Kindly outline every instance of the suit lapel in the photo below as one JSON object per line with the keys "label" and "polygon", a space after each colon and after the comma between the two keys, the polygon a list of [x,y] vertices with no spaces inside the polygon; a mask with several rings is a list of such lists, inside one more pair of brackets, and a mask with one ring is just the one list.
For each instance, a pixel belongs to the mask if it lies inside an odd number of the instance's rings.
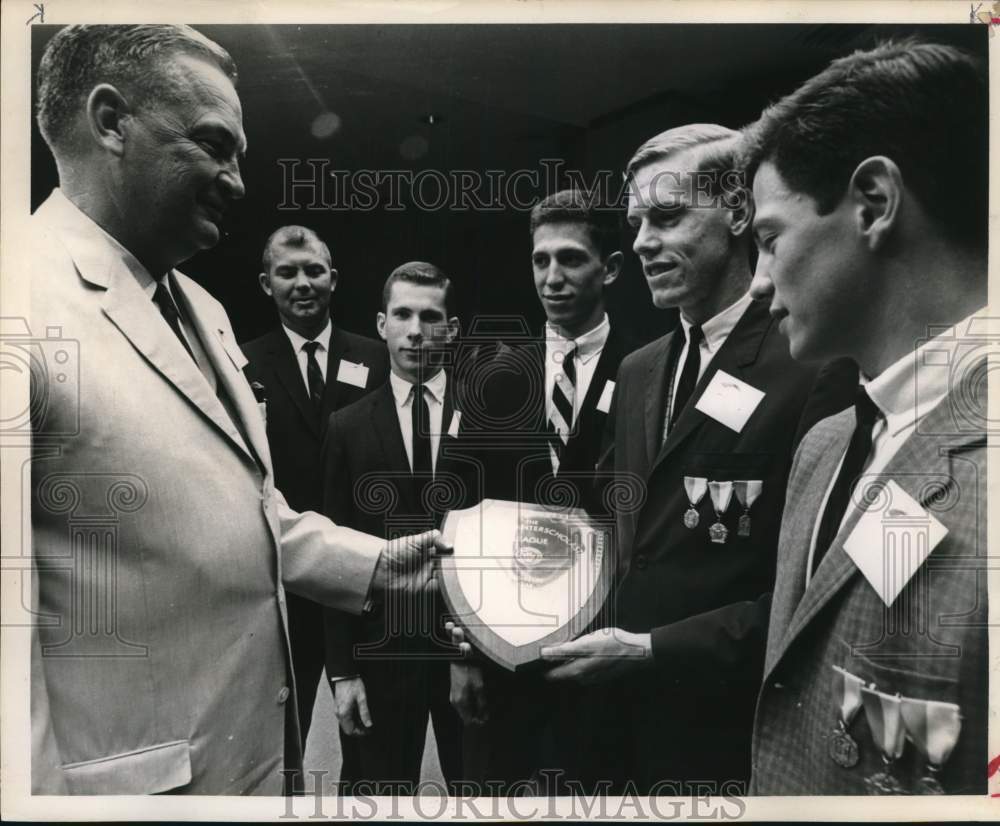
{"label": "suit lapel", "polygon": [[660,339],[660,345],[649,357],[644,421],[646,442],[647,468],[651,468],[661,448],[664,419],[664,409],[663,404],[667,391],[668,374],[667,365],[672,343],[678,334],[678,330]]}
{"label": "suit lapel", "polygon": [[[311,432],[320,437],[320,419],[311,401],[298,364],[297,357],[291,342],[283,329],[279,328],[271,342],[270,356],[272,367],[278,379],[299,411]],[[329,371],[327,383],[329,385]]]}
{"label": "suit lapel", "polygon": [[[950,398],[946,398],[924,418],[920,428],[907,439],[877,477],[883,480],[892,480],[925,509],[931,499],[940,496],[955,484],[951,455],[953,451],[966,447],[984,439],[983,433],[969,433],[958,437],[945,449],[940,438],[922,434],[955,433],[955,425],[951,417]],[[859,571],[842,547],[865,512],[852,502],[851,510],[796,607],[781,645],[774,658],[774,663],[804,628]],[[832,477],[830,469],[821,477],[826,482],[817,496],[822,498]],[[798,556],[803,557],[807,554],[811,533],[798,551]],[[941,480],[942,486],[926,484],[929,478]],[[802,563],[800,572],[804,580],[805,571]],[[838,461],[843,451],[836,454]],[[849,419],[853,431],[853,419]],[[816,518],[819,511],[817,503]]]}
{"label": "suit lapel", "polygon": [[[677,418],[655,460],[651,472],[672,452],[703,424],[707,417],[695,408],[695,404],[718,371],[722,370],[737,378],[744,379],[746,369],[754,364],[764,338],[770,327],[771,321],[766,303],[754,301],[750,304],[703,373],[691,397]],[[653,402],[658,412],[659,424],[662,430],[663,395]],[[666,374],[665,360],[661,365],[660,373]],[[647,396],[647,421],[649,421],[649,405],[651,400]]]}
{"label": "suit lapel", "polygon": [[412,512],[414,507],[412,485],[402,475],[412,474],[402,435],[391,384],[387,381],[380,390],[372,394],[371,422],[374,433],[382,451],[385,464],[394,474],[400,474],[397,488],[408,512]]}

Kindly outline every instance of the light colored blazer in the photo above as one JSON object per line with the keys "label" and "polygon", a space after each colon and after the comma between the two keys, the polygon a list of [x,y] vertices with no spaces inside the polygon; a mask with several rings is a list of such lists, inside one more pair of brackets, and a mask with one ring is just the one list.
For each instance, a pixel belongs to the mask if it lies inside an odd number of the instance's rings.
{"label": "light colored blazer", "polygon": [[[888,610],[842,547],[862,515],[855,505],[806,588],[805,578],[808,550],[822,500],[854,430],[853,408],[820,422],[803,439],[790,476],[779,546],[777,576],[770,620],[764,683],[758,700],[753,743],[752,794],[868,794],[864,780],[883,769],[863,709],[847,731],[858,744],[859,760],[854,767],[840,767],[829,754],[830,738],[836,727],[833,666],[840,666],[885,693],[958,704],[963,718],[959,741],[938,779],[946,793],[986,793],[988,698],[986,492],[986,438],[980,423],[985,422],[985,393],[970,380],[960,385],[925,417],[878,477],[893,480],[949,530]],[[894,771],[907,794],[917,792],[926,763],[909,741]]]}
{"label": "light colored blazer", "polygon": [[174,271],[175,299],[194,327],[219,381],[216,395],[111,244],[95,244],[85,217],[57,191],[33,216],[32,329],[42,341],[34,346],[33,385],[32,525],[38,624],[32,667],[33,792],[137,794],[178,790],[204,794],[281,793],[283,767],[293,768],[302,760],[290,673],[284,588],[353,614],[361,612],[383,541],[336,525],[316,513],[293,513],[275,489],[263,419],[241,369],[245,362],[223,307],[192,280]]}

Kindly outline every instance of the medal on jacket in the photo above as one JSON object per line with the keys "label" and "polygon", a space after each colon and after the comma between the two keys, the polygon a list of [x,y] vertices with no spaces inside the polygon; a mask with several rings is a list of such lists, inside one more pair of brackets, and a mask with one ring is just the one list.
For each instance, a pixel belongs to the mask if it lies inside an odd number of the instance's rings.
{"label": "medal on jacket", "polygon": [[837,708],[837,724],[828,741],[828,753],[832,760],[843,768],[851,768],[859,762],[858,744],[847,731],[862,704],[861,691],[865,681],[838,666],[834,666],[834,701]]}
{"label": "medal on jacket", "polygon": [[888,695],[869,687],[861,687],[861,693],[863,706],[870,731],[882,758],[883,770],[866,778],[865,782],[870,794],[891,795],[904,793],[904,789],[893,773],[894,762],[901,756],[905,745],[906,728],[903,722],[901,711],[901,697]]}
{"label": "medal on jacket", "polygon": [[738,523],[737,535],[741,537],[749,537],[751,529],[751,519],[749,513],[751,507],[760,495],[762,491],[763,480],[743,480],[734,482],[734,492],[738,502],[744,511],[739,518]]}
{"label": "medal on jacket", "polygon": [[689,529],[694,529],[699,523],[699,516],[697,507],[703,498],[707,490],[707,478],[684,476],[684,485],[687,496],[689,500],[689,507],[684,514],[683,521],[684,525]]}
{"label": "medal on jacket", "polygon": [[959,707],[955,704],[936,701],[927,701],[904,697],[901,700],[901,714],[909,737],[925,759],[927,773],[919,782],[918,791],[922,794],[945,794],[937,775],[950,757],[959,737],[961,729],[961,716]]}
{"label": "medal on jacket", "polygon": [[724,544],[728,537],[728,530],[722,522],[722,514],[728,509],[733,490],[733,482],[729,481],[718,482],[710,481],[708,485],[712,503],[716,514],[716,522],[709,527],[709,535],[712,542],[718,544]]}

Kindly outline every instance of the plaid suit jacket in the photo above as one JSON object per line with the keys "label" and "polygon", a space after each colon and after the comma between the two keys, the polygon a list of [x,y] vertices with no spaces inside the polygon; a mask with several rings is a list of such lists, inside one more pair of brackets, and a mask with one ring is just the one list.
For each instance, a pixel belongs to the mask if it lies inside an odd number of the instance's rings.
{"label": "plaid suit jacket", "polygon": [[[834,666],[840,666],[886,693],[959,704],[963,720],[957,746],[938,778],[947,793],[984,793],[986,788],[988,698],[986,520],[986,438],[981,425],[970,431],[968,421],[985,422],[985,394],[979,400],[967,381],[927,415],[878,477],[893,480],[949,530],[889,609],[842,548],[863,512],[855,505],[806,588],[805,581],[808,550],[823,498],[856,424],[853,408],[824,420],[806,435],[797,453],[789,481],[779,545],[777,581],[771,611],[764,680],[757,707],[754,730],[752,794],[868,794],[864,780],[884,768],[862,709],[847,730],[859,746],[859,763],[844,769],[829,756],[830,740],[838,718],[834,697]],[[907,792],[915,792],[925,771],[925,760],[909,741],[893,772]],[[971,399],[975,409],[962,411]]]}

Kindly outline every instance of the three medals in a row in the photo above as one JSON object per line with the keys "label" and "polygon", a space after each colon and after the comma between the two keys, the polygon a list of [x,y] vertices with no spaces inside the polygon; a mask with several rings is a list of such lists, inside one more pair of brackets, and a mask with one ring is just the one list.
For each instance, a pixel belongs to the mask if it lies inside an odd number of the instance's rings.
{"label": "three medals in a row", "polygon": [[834,666],[834,697],[837,708],[837,723],[828,743],[828,753],[835,763],[844,768],[851,768],[859,762],[859,745],[847,731],[859,710],[863,707],[870,732],[882,759],[883,769],[864,780],[871,794],[911,794],[893,773],[894,763],[902,756],[907,740],[911,741],[921,754],[926,764],[926,775],[920,779],[917,792],[923,794],[944,794],[937,775],[950,756],[958,740],[961,729],[960,708],[956,704],[886,694],[876,690],[874,682],[866,687],[863,680],[838,666]]}
{"label": "three medals in a row", "polygon": [[684,514],[683,521],[686,527],[693,530],[698,526],[700,520],[697,507],[708,491],[717,519],[709,528],[709,535],[712,543],[725,544],[729,535],[729,530],[722,522],[722,516],[728,508],[734,493],[743,511],[738,521],[737,536],[749,538],[751,529],[750,508],[762,493],[763,480],[711,481],[703,477],[684,476],[684,486],[689,502],[689,507]]}

